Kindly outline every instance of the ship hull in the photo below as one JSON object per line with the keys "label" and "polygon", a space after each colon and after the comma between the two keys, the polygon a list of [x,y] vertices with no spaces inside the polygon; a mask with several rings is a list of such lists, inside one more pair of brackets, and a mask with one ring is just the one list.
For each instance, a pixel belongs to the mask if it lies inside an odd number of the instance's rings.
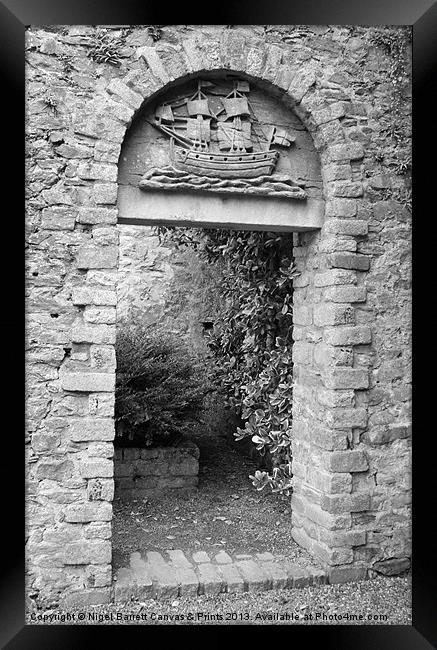
{"label": "ship hull", "polygon": [[253,178],[265,175],[270,175],[274,170],[279,154],[275,151],[271,151],[248,153],[214,153],[179,147],[174,147],[173,151],[172,160],[175,167],[202,176],[208,176],[218,178]]}

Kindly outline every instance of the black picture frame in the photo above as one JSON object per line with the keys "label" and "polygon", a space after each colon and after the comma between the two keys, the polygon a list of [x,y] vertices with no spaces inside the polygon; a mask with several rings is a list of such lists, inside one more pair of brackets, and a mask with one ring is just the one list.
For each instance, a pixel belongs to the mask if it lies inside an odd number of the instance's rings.
{"label": "black picture frame", "polygon": [[[24,257],[20,255],[24,225],[20,202],[23,192],[24,161],[22,141],[24,118],[24,34],[26,25],[107,24],[134,24],[155,23],[171,15],[174,24],[303,24],[412,25],[413,29],[413,422],[415,441],[413,450],[413,626],[295,626],[282,628],[288,635],[285,642],[299,647],[304,643],[320,641],[321,647],[400,650],[404,648],[419,650],[437,647],[436,533],[434,500],[437,490],[433,445],[435,438],[431,408],[435,391],[432,373],[425,377],[425,372],[434,365],[433,347],[436,329],[430,315],[433,295],[431,263],[434,251],[432,246],[434,169],[433,158],[436,154],[434,121],[437,114],[437,3],[429,1],[355,0],[308,0],[256,2],[241,1],[225,5],[206,16],[206,11],[192,3],[161,7],[137,0],[95,0],[87,2],[52,0],[3,0],[0,4],[0,65],[3,93],[2,103],[6,111],[2,134],[3,156],[7,163],[3,181],[3,303],[5,310],[0,320],[3,368],[8,382],[3,394],[3,452],[0,459],[3,482],[1,518],[6,551],[2,556],[0,591],[0,645],[11,650],[19,648],[77,648],[85,641],[101,641],[101,634],[109,632],[115,642],[114,634],[124,640],[136,626],[24,626],[24,548],[23,541],[24,465],[21,425],[24,408],[23,373],[24,359],[21,355],[24,327],[23,277]],[[265,638],[272,644],[275,630],[269,625]],[[230,628],[215,626],[217,640]],[[258,625],[255,629],[258,644],[264,634]],[[203,626],[199,638],[213,630]],[[151,643],[148,626],[143,643]]]}

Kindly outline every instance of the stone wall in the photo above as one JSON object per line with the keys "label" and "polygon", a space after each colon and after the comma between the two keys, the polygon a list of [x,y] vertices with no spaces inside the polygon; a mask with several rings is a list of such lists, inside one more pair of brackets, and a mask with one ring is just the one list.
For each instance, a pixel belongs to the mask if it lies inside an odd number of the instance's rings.
{"label": "stone wall", "polygon": [[170,332],[185,339],[193,353],[205,357],[208,353],[205,341],[204,322],[214,322],[220,311],[220,301],[217,290],[220,271],[203,261],[189,250],[176,250],[168,244],[160,243],[159,238],[151,227],[126,225],[118,225],[119,235],[119,261],[117,279],[117,324],[121,325],[123,321],[141,322],[145,325],[160,325]]}
{"label": "stone wall", "polygon": [[390,130],[393,88],[390,55],[371,41],[371,28],[339,26],[327,27],[260,26],[165,26],[159,41],[154,41],[146,28],[108,29],[106,39],[120,37],[114,65],[98,61],[94,47],[95,27],[29,27],[26,37],[27,117],[27,204],[26,225],[27,303],[26,502],[28,595],[41,603],[105,602],[110,598],[113,479],[116,289],[118,256],[117,203],[118,162],[125,135],[139,108],[174,81],[204,72],[233,70],[249,79],[295,114],[310,135],[320,161],[326,212],[322,230],[296,235],[295,256],[302,275],[295,281],[294,334],[295,384],[293,414],[294,462],[293,537],[328,567],[332,581],[360,578],[370,571],[396,572],[408,565],[410,550],[410,244],[411,214],[405,206],[405,178],[383,160],[392,158],[397,136]]}
{"label": "stone wall", "polygon": [[115,485],[117,498],[141,498],[149,496],[156,496],[176,490],[180,492],[189,492],[197,488],[198,482],[199,460],[199,449],[192,441],[183,441],[177,445],[169,447],[143,448],[116,448],[115,453]]}

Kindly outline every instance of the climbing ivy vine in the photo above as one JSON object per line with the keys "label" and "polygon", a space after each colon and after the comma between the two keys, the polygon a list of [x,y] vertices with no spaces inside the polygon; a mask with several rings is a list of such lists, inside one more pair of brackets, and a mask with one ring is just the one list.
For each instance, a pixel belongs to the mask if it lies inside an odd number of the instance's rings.
{"label": "climbing ivy vine", "polygon": [[160,239],[179,247],[189,247],[210,263],[220,266],[219,289],[224,306],[209,344],[216,362],[214,372],[216,385],[224,394],[228,404],[234,408],[244,422],[244,428],[238,428],[234,435],[238,440],[249,436],[261,454],[269,454],[272,461],[272,472],[258,471],[250,477],[257,490],[268,486],[275,492],[289,494],[291,489],[291,476],[292,338],[292,280],[297,275],[292,256],[292,235],[263,232],[189,229],[158,227]]}
{"label": "climbing ivy vine", "polygon": [[379,160],[398,175],[403,176],[407,186],[394,197],[409,207],[411,202],[410,181],[412,163],[411,146],[410,104],[411,84],[411,29],[407,27],[395,27],[385,26],[371,29],[369,33],[369,42],[387,57],[388,65],[385,70],[390,86],[388,111],[382,120],[382,133],[390,138],[394,146],[392,153],[380,154]]}

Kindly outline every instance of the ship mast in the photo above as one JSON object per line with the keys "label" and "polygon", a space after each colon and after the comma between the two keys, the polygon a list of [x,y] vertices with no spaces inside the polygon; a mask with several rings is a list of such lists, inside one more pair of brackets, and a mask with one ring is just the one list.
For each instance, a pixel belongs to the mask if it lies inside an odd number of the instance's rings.
{"label": "ship mast", "polygon": [[209,117],[211,116],[206,95],[201,91],[201,81],[199,78],[196,92],[187,103],[188,115],[196,118],[196,135],[195,133],[193,148],[197,150],[208,150],[209,132],[209,121],[204,119],[204,116]]}

